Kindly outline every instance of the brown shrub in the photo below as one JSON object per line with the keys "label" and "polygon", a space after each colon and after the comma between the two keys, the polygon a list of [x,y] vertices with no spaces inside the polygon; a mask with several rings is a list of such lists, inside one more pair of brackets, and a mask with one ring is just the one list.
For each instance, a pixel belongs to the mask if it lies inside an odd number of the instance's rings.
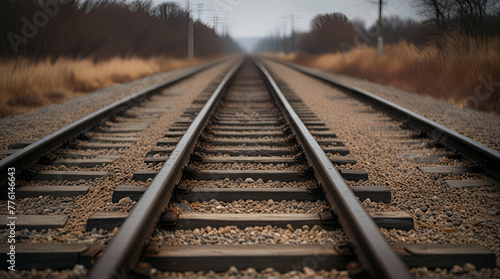
{"label": "brown shrub", "polygon": [[49,102],[50,103],[60,103],[66,99],[68,94],[61,91],[57,91],[56,90],[52,91],[48,91],[43,93],[43,97],[45,97]]}
{"label": "brown shrub", "polygon": [[25,90],[19,91],[13,95],[7,103],[7,105],[12,107],[16,107],[16,106],[29,108],[32,107],[38,107],[43,105],[44,104],[43,99],[37,91],[31,88],[29,90]]}
{"label": "brown shrub", "polygon": [[465,107],[500,114],[500,37],[489,38],[487,42],[476,40],[457,34],[445,37],[439,49],[433,42],[421,48],[401,40],[398,44],[384,45],[384,56],[377,56],[375,47],[360,47],[345,53],[336,53],[320,55],[314,55],[302,53],[295,53],[287,55],[280,55],[283,59],[307,66],[320,68],[365,79],[399,88],[411,92],[447,101]]}
{"label": "brown shrub", "polygon": [[0,68],[0,117],[5,117],[35,109],[41,106],[56,103],[105,87],[120,83],[128,82],[135,79],[165,71],[211,61],[216,58],[194,59],[173,59],[162,56],[154,58],[144,59],[132,57],[128,58],[114,58],[96,63],[91,59],[71,59],[61,58],[53,60],[49,59],[34,61],[27,58],[10,59],[1,61]]}

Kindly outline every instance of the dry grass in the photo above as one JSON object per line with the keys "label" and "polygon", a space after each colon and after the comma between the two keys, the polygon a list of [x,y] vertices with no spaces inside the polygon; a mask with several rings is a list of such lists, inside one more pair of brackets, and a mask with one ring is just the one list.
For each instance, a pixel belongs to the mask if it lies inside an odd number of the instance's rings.
{"label": "dry grass", "polygon": [[339,53],[320,55],[313,55],[302,53],[295,53],[279,56],[285,60],[311,67],[315,67],[353,76],[396,87],[410,92],[428,96],[450,102],[460,106],[484,111],[500,115],[500,38],[496,37],[488,39],[488,44],[482,43],[457,35],[444,38],[441,50],[434,44],[430,44],[424,47],[419,47],[402,41],[397,44],[384,46],[384,55],[380,57],[376,55],[376,49],[372,47],[366,47],[358,48],[346,53]]}
{"label": "dry grass", "polygon": [[178,68],[185,67],[204,62],[211,59],[194,59],[186,60],[161,57],[147,59],[135,58],[115,58],[95,63],[90,58],[82,59],[67,59],[63,58],[53,61],[47,59],[36,62],[26,58],[19,58],[0,61],[0,114],[1,118],[33,110],[39,107],[61,102],[114,84],[126,82],[149,75]]}

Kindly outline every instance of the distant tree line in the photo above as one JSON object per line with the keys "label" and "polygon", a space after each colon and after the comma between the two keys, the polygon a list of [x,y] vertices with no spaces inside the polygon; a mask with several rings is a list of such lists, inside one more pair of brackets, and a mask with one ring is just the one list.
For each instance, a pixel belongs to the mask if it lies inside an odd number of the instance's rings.
{"label": "distant tree line", "polygon": [[[43,58],[48,56],[55,58],[62,56],[69,57],[91,57],[98,60],[118,56],[125,57],[129,56],[148,57],[159,55],[166,55],[172,57],[187,57],[187,30],[190,17],[188,12],[174,3],[164,3],[155,6],[151,1],[95,0],[11,0],[9,1],[0,1],[0,57],[13,57],[19,55],[36,58]],[[199,21],[194,21],[195,56],[205,56],[240,50],[230,38],[217,35],[214,30]]]}
{"label": "distant tree line", "polygon": [[500,3],[496,0],[418,0],[417,7],[421,15],[425,17],[424,23],[432,26],[442,33],[453,31],[458,31],[468,36],[475,37],[498,35],[500,32]]}
{"label": "distant tree line", "polygon": [[[482,42],[490,36],[500,36],[500,6],[497,0],[418,0],[416,6],[417,10],[425,19],[421,22],[411,19],[403,19],[398,16],[383,17],[382,22],[384,43],[393,44],[401,40],[418,45],[426,44],[431,40],[439,42],[443,35],[454,33],[460,33],[469,37],[474,37],[478,42]],[[282,51],[286,53],[294,50],[317,54],[341,51],[347,51],[357,46],[363,45],[376,46],[377,23],[367,28],[362,20],[351,20],[341,13],[318,14],[311,22],[311,31],[295,36],[297,40],[292,40],[290,36],[282,38],[271,36],[260,41],[254,51]]]}

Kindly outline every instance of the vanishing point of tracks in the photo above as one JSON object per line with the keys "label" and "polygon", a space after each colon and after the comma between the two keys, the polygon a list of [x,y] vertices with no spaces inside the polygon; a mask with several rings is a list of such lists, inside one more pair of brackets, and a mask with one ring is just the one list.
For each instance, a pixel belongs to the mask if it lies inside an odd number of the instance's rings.
{"label": "vanishing point of tracks", "polygon": [[[295,94],[281,90],[271,75],[258,60],[245,58],[238,61],[223,78],[214,91],[201,94],[146,156],[148,168],[136,171],[133,176],[135,181],[146,183],[147,187],[132,185],[117,185],[112,200],[116,202],[127,198],[138,201],[130,212],[96,212],[87,221],[87,230],[110,230],[119,225],[119,230],[105,247],[83,247],[73,244],[73,262],[83,264],[90,268],[89,278],[111,278],[126,275],[149,275],[152,269],[177,272],[207,270],[223,272],[230,268],[263,270],[270,267],[281,272],[304,268],[348,270],[350,276],[401,278],[411,277],[408,267],[425,266],[449,267],[468,262],[474,256],[476,264],[494,265],[495,255],[478,249],[457,251],[457,247],[388,244],[378,227],[408,230],[413,228],[413,219],[407,212],[366,212],[359,200],[369,198],[373,201],[390,202],[390,190],[384,186],[349,187],[345,180],[367,180],[367,172],[359,169],[345,169],[338,171],[334,166],[356,162],[342,142]],[[87,180],[106,175],[97,171],[51,170],[47,165],[92,167],[113,162],[134,139],[132,134],[145,128],[168,109],[168,101],[160,98],[149,108],[129,107],[130,99],[98,112],[60,131],[53,136],[30,145],[0,162],[0,168],[5,174],[10,166],[23,171],[23,176],[38,180]],[[443,146],[460,151],[466,158],[479,161],[485,172],[494,174],[500,163],[498,153],[452,133],[443,127],[438,127]],[[168,235],[190,232],[207,235],[220,233],[219,227],[228,227],[226,234],[251,227],[257,228],[253,233],[254,239],[261,239],[261,244],[244,245],[245,240],[215,242],[209,245],[172,245],[168,243]],[[26,196],[82,194],[88,189],[78,186],[33,186],[16,190]],[[394,117],[408,121],[408,126],[432,136],[436,128],[419,116],[393,108],[385,110]],[[36,256],[54,257],[52,261],[65,256],[63,247],[55,247],[52,254],[26,247],[26,251],[18,251],[18,261],[36,268],[43,266],[43,261],[37,265]],[[300,228],[305,233],[323,229],[330,236],[327,240],[317,239],[311,234],[308,240],[286,241],[282,238],[283,230],[293,231]],[[51,215],[47,220],[42,217],[27,218],[25,227],[34,228],[48,222],[65,222],[64,216]],[[263,213],[262,207],[252,207],[258,203],[284,212]],[[221,212],[203,209],[206,203],[217,204]],[[146,91],[135,102],[147,100],[151,93]],[[109,121],[103,126],[95,126],[101,121]],[[281,233],[275,232],[274,228],[282,228]]]}

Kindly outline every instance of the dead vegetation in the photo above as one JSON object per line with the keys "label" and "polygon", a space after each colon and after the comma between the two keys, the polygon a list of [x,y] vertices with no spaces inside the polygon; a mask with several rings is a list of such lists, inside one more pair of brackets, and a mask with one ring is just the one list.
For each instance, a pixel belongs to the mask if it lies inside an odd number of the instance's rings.
{"label": "dead vegetation", "polygon": [[463,107],[475,109],[497,114],[500,114],[500,37],[490,38],[487,44],[479,42],[472,38],[454,34],[440,41],[441,49],[432,43],[419,47],[404,41],[391,45],[384,45],[384,56],[378,56],[375,47],[360,47],[345,53],[340,52],[328,54],[316,55],[301,53],[293,53],[286,55],[280,54],[283,59],[306,66],[319,68],[368,80],[402,89],[410,92],[428,96],[450,102]]}
{"label": "dead vegetation", "polygon": [[182,67],[186,67],[211,60],[210,58],[185,60],[163,57],[156,57],[147,59],[135,57],[127,58],[116,57],[96,63],[91,58],[74,59],[62,58],[53,60],[49,58],[37,61],[27,58],[3,59],[0,64],[0,117],[5,117],[33,110],[39,107],[63,102],[71,98],[77,97],[92,91],[119,83],[123,83],[146,76]]}

